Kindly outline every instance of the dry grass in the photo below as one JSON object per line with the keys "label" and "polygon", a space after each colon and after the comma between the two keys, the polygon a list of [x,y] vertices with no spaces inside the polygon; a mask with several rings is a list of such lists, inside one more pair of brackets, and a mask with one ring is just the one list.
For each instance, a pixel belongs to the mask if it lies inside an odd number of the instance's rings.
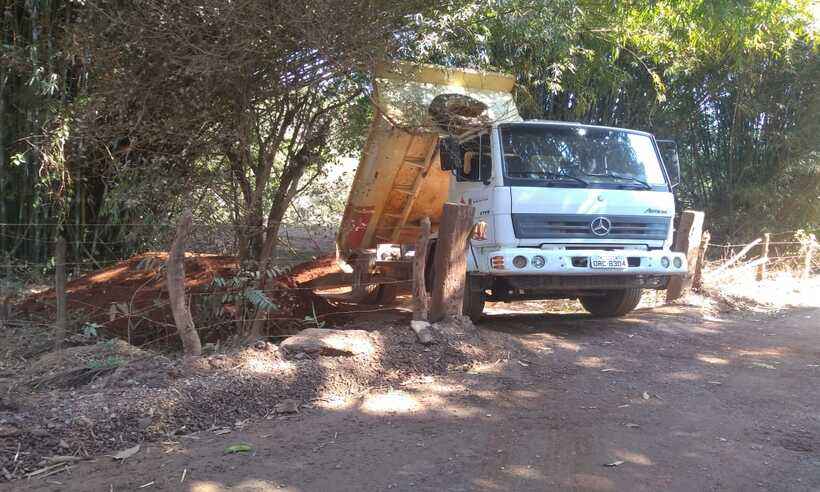
{"label": "dry grass", "polygon": [[698,301],[699,296],[726,304],[731,308],[762,312],[774,311],[792,307],[820,307],[820,275],[810,275],[808,279],[802,279],[800,273],[790,269],[782,269],[768,272],[767,278],[757,282],[755,269],[742,265],[722,272],[711,270],[705,270],[701,296],[693,295],[691,301]]}

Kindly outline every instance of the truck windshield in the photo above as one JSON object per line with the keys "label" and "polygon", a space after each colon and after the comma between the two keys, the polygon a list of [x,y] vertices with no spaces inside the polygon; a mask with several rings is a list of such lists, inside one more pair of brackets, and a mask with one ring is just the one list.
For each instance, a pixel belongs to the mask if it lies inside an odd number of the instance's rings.
{"label": "truck windshield", "polygon": [[502,148],[504,157],[505,178],[510,185],[531,186],[601,187],[606,188],[667,189],[660,162],[651,138],[643,134],[611,129],[538,125],[509,125],[501,127]]}

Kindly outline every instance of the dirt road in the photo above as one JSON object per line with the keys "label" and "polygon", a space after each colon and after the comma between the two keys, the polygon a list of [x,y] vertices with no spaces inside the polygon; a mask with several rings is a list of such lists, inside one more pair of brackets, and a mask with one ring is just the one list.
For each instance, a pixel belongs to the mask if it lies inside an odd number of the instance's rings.
{"label": "dirt road", "polygon": [[[640,311],[621,321],[600,321],[581,315],[547,315],[496,311],[481,329],[507,333],[518,349],[496,363],[441,378],[429,378],[362,396],[354,401],[320,402],[292,417],[252,423],[243,430],[224,435],[201,433],[172,442],[145,444],[138,454],[121,465],[107,458],[80,464],[67,474],[5,485],[16,490],[188,490],[192,491],[445,490],[820,490],[820,309],[791,310],[787,315],[762,319],[704,318],[693,309],[667,307]],[[249,454],[223,454],[227,445],[247,441],[255,449]]]}

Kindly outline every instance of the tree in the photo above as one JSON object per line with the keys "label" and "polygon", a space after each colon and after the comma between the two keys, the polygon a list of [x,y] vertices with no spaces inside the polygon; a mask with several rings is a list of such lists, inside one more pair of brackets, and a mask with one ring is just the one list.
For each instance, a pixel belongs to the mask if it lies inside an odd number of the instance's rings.
{"label": "tree", "polygon": [[[227,185],[234,193],[221,190],[221,197],[237,196],[234,207],[243,259],[264,262],[274,253],[279,224],[290,202],[327,162],[327,145],[344,122],[344,115],[361,91],[361,73],[389,54],[397,33],[406,28],[409,14],[430,10],[433,2],[422,0],[402,2],[356,0],[351,2],[324,0],[303,4],[273,0],[229,2],[214,0],[142,0],[137,2],[105,1],[91,2],[83,27],[80,45],[90,49],[95,97],[83,113],[88,129],[84,135],[100,143],[119,142],[126,150],[114,160],[119,167],[139,166],[163,173],[170,169],[179,179],[196,178],[205,186]],[[179,183],[190,190],[191,180]]]}

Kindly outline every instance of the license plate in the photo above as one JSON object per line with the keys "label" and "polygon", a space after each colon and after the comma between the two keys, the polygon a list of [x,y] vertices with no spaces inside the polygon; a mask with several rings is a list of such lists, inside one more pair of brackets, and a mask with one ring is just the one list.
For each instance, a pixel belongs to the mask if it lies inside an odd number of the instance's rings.
{"label": "license plate", "polygon": [[590,266],[594,269],[625,269],[629,266],[626,257],[618,256],[609,256],[607,257],[592,257],[590,260]]}

